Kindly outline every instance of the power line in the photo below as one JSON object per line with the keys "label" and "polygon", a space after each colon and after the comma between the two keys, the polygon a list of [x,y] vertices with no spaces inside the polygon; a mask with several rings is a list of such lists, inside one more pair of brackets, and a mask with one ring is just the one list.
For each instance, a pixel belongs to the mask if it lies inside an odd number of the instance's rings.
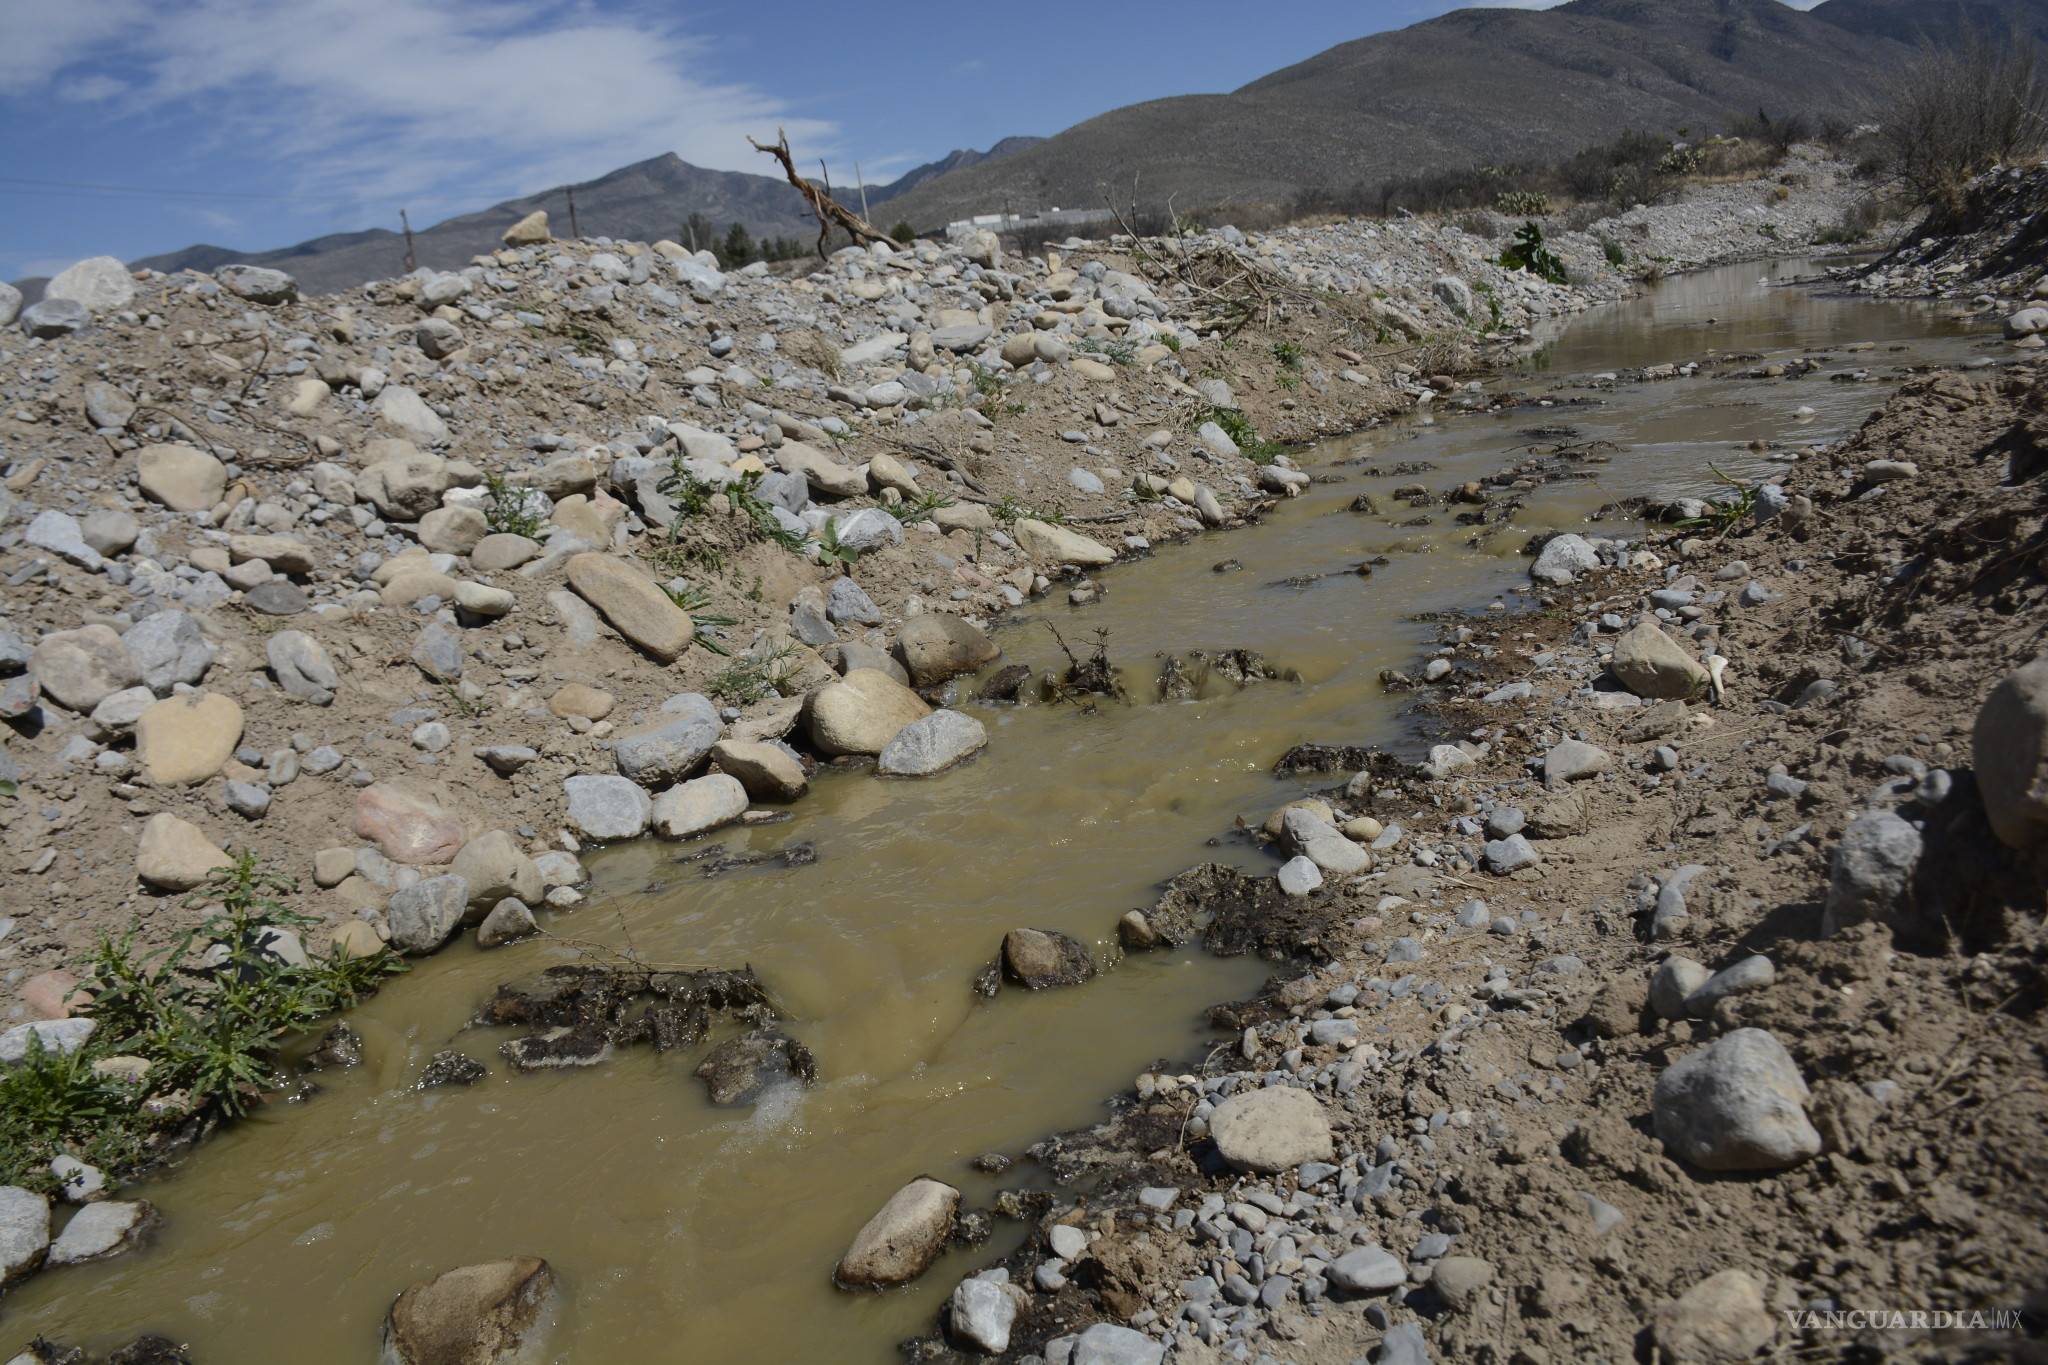
{"label": "power line", "polygon": [[344,194],[235,192],[229,191],[161,188],[10,176],[0,176],[0,186],[41,193],[62,192],[82,197],[146,197],[179,199],[287,202],[311,200],[344,201],[360,201],[361,196]]}

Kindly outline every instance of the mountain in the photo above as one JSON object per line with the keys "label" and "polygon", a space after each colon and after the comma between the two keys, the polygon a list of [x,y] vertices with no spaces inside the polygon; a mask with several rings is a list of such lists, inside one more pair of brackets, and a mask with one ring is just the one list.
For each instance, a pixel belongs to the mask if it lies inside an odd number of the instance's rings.
{"label": "mountain", "polygon": [[[545,209],[557,234],[568,235],[567,191],[574,189],[577,223],[583,235],[638,240],[689,239],[685,219],[699,212],[722,232],[730,222],[742,222],[755,237],[815,234],[816,224],[802,198],[784,180],[753,174],[702,169],[668,153],[569,187],[558,187],[415,230],[416,263],[433,268],[459,268],[475,255],[498,248],[504,229],[535,209]],[[404,272],[405,241],[401,232],[379,228],[327,236],[277,250],[242,252],[204,244],[134,262],[136,266],[168,271],[186,268],[209,270],[229,261],[244,261],[289,270],[309,291],[325,292]]]}
{"label": "mountain", "polygon": [[1012,136],[1000,140],[985,152],[968,149],[956,149],[943,158],[919,166],[884,186],[869,188],[867,192],[870,205],[893,199],[938,177],[967,167],[1013,155],[1041,142],[1043,138],[1032,136]]}
{"label": "mountain", "polygon": [[[1110,198],[1187,209],[1240,201],[1283,202],[1305,188],[1372,183],[1434,169],[1560,157],[1630,129],[1704,129],[1735,113],[1847,112],[1863,108],[1874,79],[1907,57],[1894,11],[1936,9],[1953,0],[1832,0],[1808,14],[1771,0],[1576,0],[1551,10],[1471,9],[1337,46],[1226,94],[1180,96],[1115,109],[999,161],[968,166],[911,190],[891,210],[922,229],[1000,207],[1096,207]],[[2039,10],[2044,0],[1973,0]]]}
{"label": "mountain", "polygon": [[1859,34],[1885,36],[1908,44],[1954,45],[1974,35],[1988,42],[2002,42],[2015,33],[2030,35],[2037,43],[2048,42],[2048,4],[2040,0],[1829,0],[1811,12],[1817,17]]}

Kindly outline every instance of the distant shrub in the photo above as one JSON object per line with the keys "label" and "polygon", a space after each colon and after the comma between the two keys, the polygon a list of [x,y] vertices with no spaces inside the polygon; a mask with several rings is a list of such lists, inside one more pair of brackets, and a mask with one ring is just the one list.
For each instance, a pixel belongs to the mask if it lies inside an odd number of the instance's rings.
{"label": "distant shrub", "polygon": [[1530,220],[1516,234],[1513,244],[1500,256],[1499,263],[1504,268],[1532,273],[1549,282],[1560,285],[1568,283],[1568,274],[1562,261],[1547,247],[1540,225]]}
{"label": "distant shrub", "polygon": [[1518,189],[1503,192],[1496,198],[1496,207],[1504,214],[1524,218],[1546,216],[1550,211],[1550,197],[1539,190]]}
{"label": "distant shrub", "polygon": [[2040,150],[2044,144],[2044,110],[2034,42],[2015,34],[2002,44],[1974,36],[1956,48],[1926,49],[1891,80],[1883,105],[1887,112],[1878,136],[1878,163],[1886,177],[1901,185],[1917,203],[1952,212],[1961,207],[1968,181],[1992,167]]}

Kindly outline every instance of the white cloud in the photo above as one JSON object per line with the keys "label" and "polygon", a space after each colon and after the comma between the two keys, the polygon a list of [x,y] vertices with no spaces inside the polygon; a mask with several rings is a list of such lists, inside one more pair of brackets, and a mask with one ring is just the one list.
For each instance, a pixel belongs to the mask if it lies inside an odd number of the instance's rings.
{"label": "white cloud", "polygon": [[601,10],[581,0],[299,0],[164,0],[145,6],[136,0],[0,0],[0,88],[27,98],[69,86],[117,115],[199,112],[213,139],[209,154],[285,164],[282,187],[294,193],[351,196],[369,202],[472,204],[580,178],[670,150],[701,166],[760,170],[763,163],[744,140],[784,125],[805,157],[837,152],[833,124],[793,114],[783,101],[749,85],[710,76],[709,50],[664,13]]}

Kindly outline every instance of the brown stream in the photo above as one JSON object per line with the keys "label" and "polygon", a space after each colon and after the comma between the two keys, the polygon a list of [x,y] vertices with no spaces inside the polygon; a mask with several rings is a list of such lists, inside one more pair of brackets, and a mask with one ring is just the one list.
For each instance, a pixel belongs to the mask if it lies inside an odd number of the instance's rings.
{"label": "brown stream", "polygon": [[[1430,635],[1414,613],[1481,606],[1526,577],[1516,550],[1532,531],[1579,524],[1596,506],[1627,494],[1711,491],[1710,463],[1744,478],[1778,466],[1744,448],[1753,437],[1801,443],[1844,435],[1883,399],[1889,384],[1836,384],[1819,375],[1795,382],[1693,379],[1623,386],[1580,409],[1417,419],[1310,450],[1303,463],[1430,461],[1429,474],[1371,477],[1348,465],[1250,530],[1203,537],[1106,574],[1100,603],[1039,606],[1000,630],[1009,658],[1049,666],[1059,656],[1037,617],[1056,619],[1071,640],[1106,626],[1113,656],[1142,690],[1161,650],[1254,648],[1305,677],[1185,704],[981,709],[991,747],[970,765],[922,783],[828,774],[785,824],[722,836],[736,849],[815,843],[815,865],[707,879],[670,845],[645,842],[595,855],[593,895],[557,931],[631,945],[649,960],[755,965],[820,1061],[819,1085],[773,1093],[750,1111],[714,1110],[690,1072],[698,1057],[632,1049],[593,1071],[516,1076],[466,1020],[494,985],[567,957],[561,946],[534,942],[487,953],[460,944],[420,964],[352,1018],[367,1042],[365,1066],[321,1075],[322,1094],[228,1129],[165,1178],[130,1191],[160,1204],[167,1223],[156,1246],[112,1263],[42,1274],[0,1306],[8,1348],[37,1334],[101,1348],[145,1330],[187,1342],[208,1365],[359,1365],[374,1358],[384,1309],[407,1283],[462,1263],[530,1253],[550,1259],[567,1291],[547,1356],[559,1362],[891,1361],[898,1339],[925,1329],[959,1276],[1021,1235],[999,1223],[996,1244],[948,1258],[909,1291],[874,1297],[836,1293],[829,1272],[856,1229],[894,1189],[921,1172],[958,1184],[979,1207],[1001,1186],[968,1162],[1098,1118],[1106,1099],[1159,1059],[1185,1066],[1212,1044],[1202,1008],[1255,990],[1268,968],[1189,952],[1128,958],[1079,989],[977,1000],[968,984],[1011,926],[1064,929],[1114,958],[1114,922],[1177,870],[1214,857],[1268,870],[1274,862],[1228,834],[1235,815],[1257,818],[1295,792],[1267,770],[1297,740],[1404,744],[1400,705],[1375,683],[1380,668],[1409,665]],[[1779,261],[1666,281],[1647,298],[1584,314],[1505,387],[1536,391],[1606,369],[1756,350],[1779,359],[1835,348],[1823,370],[1968,360],[1974,345],[1934,307],[1830,299],[1761,284],[1811,267]],[[1559,421],[1622,447],[1593,482],[1558,483],[1532,494],[1515,527],[1478,550],[1440,508],[1427,528],[1403,529],[1345,508],[1369,491],[1403,521],[1415,514],[1385,496],[1402,482],[1443,488],[1500,468],[1531,427]],[[409,1090],[428,1056],[452,1043],[493,1067],[471,1090]],[[1381,552],[1392,559],[1367,579],[1341,572],[1305,587],[1276,586],[1291,575],[1341,570]]]}

